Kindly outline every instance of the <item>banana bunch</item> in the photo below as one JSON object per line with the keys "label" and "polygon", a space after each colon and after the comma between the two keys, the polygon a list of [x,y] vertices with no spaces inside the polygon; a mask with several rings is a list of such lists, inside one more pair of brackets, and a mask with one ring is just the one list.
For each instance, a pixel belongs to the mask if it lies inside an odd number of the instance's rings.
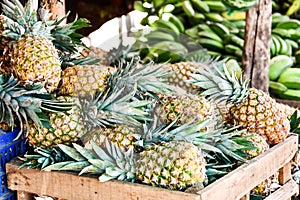
{"label": "banana bunch", "polygon": [[300,0],[284,0],[286,1],[278,0],[273,0],[272,3],[272,11],[274,12],[278,12],[287,16],[291,16],[293,18],[299,18],[300,16]]}
{"label": "banana bunch", "polygon": [[285,55],[277,55],[271,59],[270,63],[269,78],[270,78],[269,85],[269,90],[272,95],[283,99],[296,100],[300,100],[300,68],[298,68],[292,67],[294,63],[294,61],[293,57]]}
{"label": "banana bunch", "polygon": [[257,4],[257,0],[222,0],[223,3],[232,10],[246,10],[256,5]]}

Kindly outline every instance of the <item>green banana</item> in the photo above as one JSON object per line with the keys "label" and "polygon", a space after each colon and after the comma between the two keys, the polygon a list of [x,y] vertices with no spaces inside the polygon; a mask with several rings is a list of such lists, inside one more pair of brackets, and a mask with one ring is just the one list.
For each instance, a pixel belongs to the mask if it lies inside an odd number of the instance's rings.
{"label": "green banana", "polygon": [[164,32],[156,31],[152,31],[148,34],[144,36],[148,39],[160,40],[175,41],[174,37],[170,34]]}
{"label": "green banana", "polygon": [[228,12],[222,12],[222,15],[225,19],[233,21],[241,20],[245,20],[246,19],[246,15],[245,11],[234,11],[234,12],[229,14]]}
{"label": "green banana", "polygon": [[300,28],[296,29],[290,29],[288,30],[290,35],[290,38],[295,41],[300,40]]}
{"label": "green banana", "polygon": [[279,28],[275,27],[277,28],[272,29],[272,34],[274,34],[278,35],[283,38],[291,38],[291,35],[289,30],[287,29]]}
{"label": "green banana", "polygon": [[279,36],[275,34],[273,36],[278,40],[280,44],[280,48],[279,51],[276,52],[283,55],[287,55],[289,54],[289,50],[286,42]]}
{"label": "green banana", "polygon": [[295,100],[299,101],[300,99],[300,90],[292,89],[288,89],[288,90],[282,93],[278,94],[279,97],[283,99],[294,100]]}
{"label": "green banana", "polygon": [[208,50],[207,52],[210,56],[215,57],[221,57],[222,55],[222,53],[214,51],[212,51]]}
{"label": "green banana", "polygon": [[278,79],[279,77],[282,73],[293,65],[294,61],[290,56],[282,55],[278,55],[272,58],[271,58],[270,62],[269,73],[269,79],[273,81]]}
{"label": "green banana", "polygon": [[182,6],[183,10],[188,17],[191,17],[195,15],[195,11],[190,1],[189,0],[185,0],[182,2]]}
{"label": "green banana", "polygon": [[224,25],[220,23],[212,23],[210,26],[211,29],[218,35],[222,38],[223,38],[227,35],[230,35],[230,30]]}
{"label": "green banana", "polygon": [[280,54],[279,53],[281,48],[281,44],[277,37],[276,38],[275,34],[272,34],[271,37],[271,39],[274,45],[275,50],[275,54],[274,55]]}
{"label": "green banana", "polygon": [[215,22],[220,22],[224,21],[224,17],[218,13],[204,13],[205,18],[210,21]]}
{"label": "green banana", "polygon": [[151,24],[149,25],[152,27],[156,28],[160,29],[159,28],[172,30],[176,35],[179,35],[180,34],[180,30],[177,27],[177,26],[172,23],[169,22],[161,19],[159,19],[155,21]]}
{"label": "green banana", "polygon": [[281,73],[278,79],[278,83],[279,82],[283,84],[290,89],[300,89],[300,68],[289,68],[287,69]]}
{"label": "green banana", "polygon": [[205,23],[201,24],[197,25],[197,26],[199,29],[200,30],[214,32],[210,27],[208,24],[203,24]]}
{"label": "green banana", "polygon": [[246,10],[256,5],[257,1],[255,0],[247,0],[249,1],[243,0],[223,0],[221,1],[225,4],[224,5],[233,10]]}
{"label": "green banana", "polygon": [[230,34],[230,36],[229,37],[232,43],[240,47],[241,48],[243,48],[244,44],[244,39],[241,38],[236,35]]}
{"label": "green banana", "polygon": [[286,43],[289,43],[291,46],[293,50],[297,50],[299,47],[298,43],[296,41],[289,39],[285,39]]}
{"label": "green banana", "polygon": [[197,40],[202,47],[203,45],[203,47],[208,49],[209,50],[215,51],[217,50],[222,51],[224,47],[223,44],[215,40],[205,38],[201,38]]}
{"label": "green banana", "polygon": [[208,4],[207,4],[204,2],[200,0],[191,0],[192,5],[195,7],[195,10],[196,8],[199,12],[206,13],[210,12],[210,8],[209,8]]}
{"label": "green banana", "polygon": [[290,20],[290,18],[288,16],[284,15],[280,14],[282,13],[275,12],[277,13],[273,13],[272,16],[272,26],[274,29],[277,25],[279,23]]}
{"label": "green banana", "polygon": [[176,16],[172,14],[171,14],[169,18],[169,21],[175,25],[178,29],[180,32],[184,32],[185,29],[184,25],[180,19]]}
{"label": "green banana", "polygon": [[244,20],[239,20],[237,21],[232,21],[232,22],[236,27],[240,29],[244,29],[246,25],[246,21]]}
{"label": "green banana", "polygon": [[290,20],[279,22],[276,27],[276,28],[287,29],[296,29],[300,27],[300,21],[296,19],[288,19]]}
{"label": "green banana", "polygon": [[238,57],[241,57],[243,52],[241,48],[232,44],[226,44],[224,48],[225,52],[232,54]]}
{"label": "green banana", "polygon": [[218,42],[222,43],[223,41],[223,39],[218,36],[218,35],[213,32],[205,31],[199,31],[198,34],[199,37],[200,35],[200,38],[207,38],[218,41]]}
{"label": "green banana", "polygon": [[273,57],[276,55],[276,47],[274,43],[273,39],[271,39],[270,48],[270,56]]}
{"label": "green banana", "polygon": [[286,86],[281,83],[275,81],[271,81],[270,79],[269,84],[269,88],[270,92],[276,94],[280,94],[285,92],[289,89]]}
{"label": "green banana", "polygon": [[212,1],[214,0],[209,1],[203,0],[204,4],[205,2],[209,7],[211,11],[221,12],[226,11],[228,10],[226,6],[220,1]]}
{"label": "green banana", "polygon": [[242,73],[242,69],[238,62],[234,59],[229,59],[225,64],[230,74],[232,75],[234,71],[236,77],[239,78],[240,78],[240,77]]}
{"label": "green banana", "polygon": [[195,27],[195,26],[191,28],[185,30],[185,34],[194,39],[198,38],[198,31],[199,33],[198,27]]}

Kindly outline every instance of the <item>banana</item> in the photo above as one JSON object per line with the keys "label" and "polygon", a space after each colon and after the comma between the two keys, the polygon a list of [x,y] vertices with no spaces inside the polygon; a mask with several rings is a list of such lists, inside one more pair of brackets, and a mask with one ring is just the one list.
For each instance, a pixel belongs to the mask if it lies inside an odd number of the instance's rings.
{"label": "banana", "polygon": [[277,25],[279,23],[290,20],[290,18],[288,16],[284,15],[283,15],[280,13],[276,13],[278,12],[272,14],[272,26],[274,29]]}
{"label": "banana", "polygon": [[169,18],[169,21],[175,25],[178,29],[180,32],[184,32],[185,29],[184,25],[180,19],[176,16],[172,14],[171,14]]}
{"label": "banana", "polygon": [[270,62],[269,75],[269,79],[273,81],[278,79],[279,77],[282,73],[293,65],[294,61],[290,56],[282,55],[278,55],[272,58],[271,58]]}
{"label": "banana", "polygon": [[278,52],[276,52],[283,55],[287,55],[289,54],[289,50],[286,42],[279,36],[275,34],[273,36],[278,40],[280,44],[280,48]]}
{"label": "banana", "polygon": [[212,1],[214,0],[208,1],[205,0],[202,2],[206,3],[209,7],[211,11],[221,12],[226,11],[228,10],[226,6],[221,2],[223,1]]}
{"label": "banana", "polygon": [[210,26],[211,29],[218,35],[222,38],[226,37],[225,36],[230,34],[230,30],[224,25],[220,23],[212,23]]}
{"label": "banana", "polygon": [[283,99],[294,100],[295,100],[299,101],[300,99],[300,90],[292,89],[288,89],[288,90],[282,93],[278,94],[279,97]]}
{"label": "banana", "polygon": [[161,19],[159,19],[150,24],[151,27],[158,28],[159,30],[159,28],[172,30],[176,35],[179,35],[180,33],[180,31],[175,24],[169,22]]}
{"label": "banana", "polygon": [[276,27],[276,28],[287,29],[296,29],[300,27],[300,21],[296,19],[288,19],[290,20],[279,22]]}
{"label": "banana", "polygon": [[221,57],[222,55],[222,53],[214,51],[207,51],[208,54],[213,57]]}
{"label": "banana", "polygon": [[275,50],[275,54],[274,55],[280,54],[279,53],[281,48],[281,44],[279,40],[277,39],[279,38],[274,35],[276,34],[272,34],[271,37],[271,39],[275,47],[274,46]]}
{"label": "banana", "polygon": [[295,41],[296,41],[300,40],[300,28],[296,29],[290,29],[288,30],[290,35],[290,38]]}
{"label": "banana", "polygon": [[270,56],[273,57],[276,55],[276,47],[274,43],[273,39],[271,39],[270,48]]}
{"label": "banana", "polygon": [[206,3],[201,0],[191,0],[192,5],[195,7],[195,10],[196,8],[199,12],[206,13],[210,12],[210,8],[209,7]]}
{"label": "banana", "polygon": [[276,34],[283,38],[291,38],[291,35],[289,30],[287,29],[279,28],[275,27],[277,28],[272,29],[272,33],[275,34]]}
{"label": "banana", "polygon": [[151,31],[150,33],[145,36],[148,39],[160,40],[175,41],[174,37],[170,34],[164,32],[156,31]]}
{"label": "banana", "polygon": [[197,40],[201,46],[204,46],[202,47],[209,49],[207,50],[216,51],[222,51],[224,47],[223,44],[215,40],[205,38],[201,38]]}
{"label": "banana", "polygon": [[287,69],[281,73],[278,79],[278,83],[279,82],[283,84],[290,89],[300,89],[300,68],[289,68]]}
{"label": "banana", "polygon": [[257,1],[255,0],[247,0],[249,1],[243,0],[245,1],[237,0],[224,0],[222,1],[225,5],[226,6],[233,10],[246,10],[256,5]]}
{"label": "banana", "polygon": [[210,27],[209,25],[202,23],[204,24],[200,24],[196,26],[200,29],[199,30],[214,32]]}
{"label": "banana", "polygon": [[293,4],[290,6],[286,13],[287,16],[290,16],[296,12],[300,9],[300,0],[294,0]]}
{"label": "banana", "polygon": [[230,74],[236,73],[235,74],[235,75],[237,78],[241,78],[240,77],[242,73],[242,69],[238,62],[234,59],[229,59],[225,64]]}
{"label": "banana", "polygon": [[285,39],[286,43],[289,43],[291,46],[293,50],[297,50],[299,47],[298,43],[296,41],[289,39]]}
{"label": "banana", "polygon": [[229,37],[232,43],[240,47],[241,48],[243,48],[244,44],[244,39],[241,38],[236,35],[230,34],[230,36]]}
{"label": "banana", "polygon": [[190,1],[189,0],[185,0],[182,2],[182,6],[183,10],[188,17],[190,17],[194,16],[195,12],[195,11]]}
{"label": "banana", "polygon": [[232,21],[232,22],[236,27],[240,29],[244,29],[246,25],[246,21],[244,20],[239,20],[237,21]]}
{"label": "banana", "polygon": [[288,89],[286,86],[281,83],[273,81],[269,81],[269,88],[270,92],[276,94],[280,94],[286,92]]}
{"label": "banana", "polygon": [[241,57],[243,52],[241,48],[237,46],[230,44],[225,45],[225,49],[224,47],[225,52],[232,54],[238,57]]}
{"label": "banana", "polygon": [[177,42],[171,41],[161,41],[163,42],[156,43],[156,44],[152,46],[152,50],[153,48],[155,51],[159,50],[172,52],[172,53],[180,55],[185,55],[187,52],[187,50],[185,46]]}
{"label": "banana", "polygon": [[205,16],[207,20],[214,22],[220,22],[224,21],[224,20],[223,16],[218,13],[204,13],[204,17]]}
{"label": "banana", "polygon": [[233,21],[240,20],[244,20],[246,19],[246,15],[245,11],[235,11],[229,15],[229,13],[227,12],[222,12],[222,15],[225,19]]}
{"label": "banana", "polygon": [[218,41],[218,42],[222,43],[223,41],[223,39],[218,36],[218,35],[213,32],[203,31],[199,31],[198,34],[199,37],[200,35],[200,38],[207,38]]}

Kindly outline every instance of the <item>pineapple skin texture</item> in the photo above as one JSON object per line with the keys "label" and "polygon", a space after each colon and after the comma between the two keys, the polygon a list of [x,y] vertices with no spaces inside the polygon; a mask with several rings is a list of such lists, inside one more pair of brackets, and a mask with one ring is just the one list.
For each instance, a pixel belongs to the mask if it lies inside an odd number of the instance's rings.
{"label": "pineapple skin texture", "polygon": [[270,148],[266,140],[261,136],[257,134],[248,132],[246,132],[241,135],[243,136],[252,136],[248,138],[248,141],[252,142],[253,146],[254,146],[258,149],[252,150],[245,150],[243,151],[249,155],[248,159],[250,159],[257,156],[261,154]]}
{"label": "pineapple skin texture", "polygon": [[80,66],[74,66],[66,68],[62,73],[62,82],[60,87],[60,91],[61,95],[67,95],[76,97],[85,98],[90,96],[94,96],[98,92],[104,91],[106,87],[106,81],[110,73],[114,71],[114,68],[102,65],[84,65]]}
{"label": "pineapple skin texture", "polygon": [[[57,146],[57,144],[64,144],[68,145],[79,141],[86,132],[87,131],[80,114],[80,110],[75,106],[66,113],[49,113],[50,120],[50,124],[53,129],[49,129],[45,127],[39,128],[31,121],[29,133],[27,137],[29,145],[34,147],[51,148]],[[60,97],[57,99],[68,99],[72,99],[68,97]]]}
{"label": "pineapple skin texture", "polygon": [[51,93],[58,87],[61,77],[61,63],[56,48],[50,40],[43,36],[41,36],[26,34],[18,39],[12,46],[10,49],[11,64],[12,68],[11,70],[15,77],[19,79],[22,84],[26,84],[26,82],[30,82],[34,83],[38,82],[43,83],[47,91]]}
{"label": "pineapple skin texture", "polygon": [[[213,117],[214,108],[212,104],[207,100],[203,97],[200,97],[196,95],[191,94],[179,95],[175,95],[169,96],[162,96],[161,100],[154,108],[154,112],[158,116],[161,123],[166,124],[170,123],[179,117],[176,123],[179,125],[184,124],[192,120],[202,121],[209,117]],[[207,127],[209,130],[215,127]]]}
{"label": "pineapple skin texture", "polygon": [[111,142],[115,144],[120,148],[124,150],[126,150],[134,146],[134,142],[138,139],[133,135],[138,134],[139,130],[137,128],[124,125],[121,124],[115,127],[108,127],[104,128],[102,127],[96,128],[88,132],[83,138],[83,142],[85,147],[89,149],[91,149],[91,145],[90,147],[91,142],[95,143],[97,146],[101,146],[105,143],[105,139],[107,139]]}
{"label": "pineapple skin texture", "polygon": [[242,102],[238,104],[234,105],[229,109],[230,117],[229,121],[233,124],[240,125],[248,130],[248,132],[253,132],[260,135],[265,138],[269,145],[273,145],[278,143],[282,141],[288,136],[290,128],[290,124],[286,114],[282,111],[278,109],[276,105],[276,101],[268,95],[262,91],[250,87],[248,98]]}
{"label": "pineapple skin texture", "polygon": [[136,174],[137,180],[141,182],[149,185],[161,187],[170,189],[175,190],[183,190],[198,183],[203,183],[206,178],[205,171],[206,173],[206,162],[204,158],[200,149],[194,145],[190,143],[182,141],[172,141],[172,142],[157,144],[153,144],[147,147],[144,151],[140,152],[136,164]]}

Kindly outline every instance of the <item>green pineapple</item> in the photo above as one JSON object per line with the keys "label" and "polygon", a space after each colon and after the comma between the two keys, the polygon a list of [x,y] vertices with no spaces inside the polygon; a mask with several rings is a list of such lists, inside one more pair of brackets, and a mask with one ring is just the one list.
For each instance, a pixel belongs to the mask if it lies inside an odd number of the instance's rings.
{"label": "green pineapple", "polygon": [[[228,110],[226,117],[229,123],[235,125],[239,125],[251,132],[258,134],[265,138],[270,145],[278,143],[284,140],[288,136],[290,127],[289,121],[286,114],[277,107],[276,101],[267,94],[260,90],[253,88],[248,88],[248,81],[244,81],[241,79],[237,79],[234,72],[231,76],[224,63],[217,63],[222,66],[213,66],[214,70],[207,67],[199,70],[197,74],[191,75],[191,82],[195,84],[203,89],[202,96],[208,96],[208,100],[213,100],[220,106]],[[229,104],[229,108],[225,107]]]}

